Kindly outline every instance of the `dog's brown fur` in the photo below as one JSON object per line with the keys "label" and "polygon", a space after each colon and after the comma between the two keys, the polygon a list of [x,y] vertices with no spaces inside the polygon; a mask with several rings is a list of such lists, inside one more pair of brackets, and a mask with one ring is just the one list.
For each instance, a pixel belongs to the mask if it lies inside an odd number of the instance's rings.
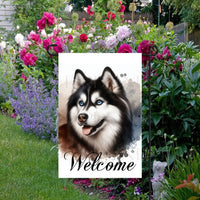
{"label": "dog's brown fur", "polygon": [[78,150],[77,146],[78,146],[73,137],[71,137],[71,135],[69,131],[69,128],[67,124],[65,124],[59,127],[59,149],[64,153],[68,151],[75,152],[79,151]]}

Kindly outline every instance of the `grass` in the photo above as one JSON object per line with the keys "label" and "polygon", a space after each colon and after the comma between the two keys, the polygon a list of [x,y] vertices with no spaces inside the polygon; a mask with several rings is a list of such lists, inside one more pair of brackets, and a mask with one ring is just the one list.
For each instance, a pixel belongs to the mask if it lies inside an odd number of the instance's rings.
{"label": "grass", "polygon": [[[27,199],[36,200],[63,200],[61,199],[70,200],[92,200],[89,196],[80,192],[79,190],[75,189],[73,185],[69,179],[58,179],[58,167],[57,148],[51,149],[54,144],[50,141],[46,141],[39,138],[32,134],[26,134],[21,130],[20,126],[16,125],[14,120],[0,114],[0,195],[1,199],[8,200],[29,200]],[[62,188],[66,186],[66,190]]]}

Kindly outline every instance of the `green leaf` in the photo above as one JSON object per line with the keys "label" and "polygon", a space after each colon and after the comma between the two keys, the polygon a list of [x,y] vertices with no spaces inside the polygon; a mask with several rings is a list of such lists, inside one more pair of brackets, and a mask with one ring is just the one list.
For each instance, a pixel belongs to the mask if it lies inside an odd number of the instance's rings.
{"label": "green leaf", "polygon": [[169,167],[174,161],[175,157],[175,155],[174,154],[170,154],[168,158],[167,159]]}
{"label": "green leaf", "polygon": [[153,121],[155,126],[157,126],[157,125],[160,121],[162,117],[161,115],[155,115],[157,116],[153,116]]}
{"label": "green leaf", "polygon": [[198,63],[193,67],[192,72],[193,73],[194,73],[199,70],[200,70],[200,62]]}
{"label": "green leaf", "polygon": [[188,127],[188,123],[189,122],[185,121],[183,123],[184,130],[187,131]]}
{"label": "green leaf", "polygon": [[193,196],[187,199],[190,200],[194,200],[199,199],[199,197]]}

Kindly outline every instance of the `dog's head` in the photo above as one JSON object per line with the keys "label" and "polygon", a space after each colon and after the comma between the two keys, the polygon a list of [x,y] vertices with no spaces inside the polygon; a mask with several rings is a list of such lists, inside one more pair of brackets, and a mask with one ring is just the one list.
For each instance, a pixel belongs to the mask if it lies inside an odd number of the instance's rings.
{"label": "dog's head", "polygon": [[107,126],[108,127],[110,123],[117,128],[120,122],[121,116],[120,106],[122,108],[126,107],[125,94],[123,87],[121,83],[112,70],[108,67],[106,67],[103,72],[101,76],[97,80],[92,80],[85,75],[81,70],[76,70],[74,77],[73,88],[73,92],[69,100],[68,105],[68,121],[80,137],[92,136],[95,135],[102,130]]}

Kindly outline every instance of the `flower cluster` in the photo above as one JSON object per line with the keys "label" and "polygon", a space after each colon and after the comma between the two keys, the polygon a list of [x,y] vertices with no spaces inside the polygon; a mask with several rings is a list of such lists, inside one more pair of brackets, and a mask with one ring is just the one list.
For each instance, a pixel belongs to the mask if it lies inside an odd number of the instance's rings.
{"label": "flower cluster", "polygon": [[73,181],[75,185],[76,184],[77,184],[89,186],[91,185],[91,179],[87,178],[88,179],[76,179]]}
{"label": "flower cluster", "polygon": [[175,65],[178,65],[178,69],[181,71],[183,70],[182,59],[181,60],[178,56],[176,59],[176,60],[173,61],[174,66]]}
{"label": "flower cluster", "polygon": [[[142,62],[144,65],[145,66],[146,66],[148,61],[149,61],[149,56],[147,56],[150,52],[149,53],[150,47],[152,47],[154,45],[154,41],[145,40],[141,42],[138,47],[137,52],[137,53],[141,53],[145,55],[142,56]],[[151,48],[151,54],[154,54],[154,52]],[[154,56],[151,56],[151,60],[155,59],[154,58]]]}
{"label": "flower cluster", "polygon": [[56,24],[57,20],[52,13],[46,12],[42,15],[44,16],[39,20],[37,21],[37,25],[40,31],[41,30],[43,30],[47,25],[47,27],[52,25]]}
{"label": "flower cluster", "polygon": [[132,53],[132,47],[128,44],[122,44],[119,48],[117,52],[118,53]]}
{"label": "flower cluster", "polygon": [[32,41],[36,43],[36,45],[40,45],[41,44],[41,40],[39,35],[34,31],[31,31],[28,36],[28,40]]}
{"label": "flower cluster", "polygon": [[38,58],[36,57],[34,53],[32,55],[29,51],[28,53],[25,48],[21,50],[20,55],[21,60],[23,60],[24,64],[27,66],[35,66],[36,65],[35,61],[36,62]]}
{"label": "flower cluster", "polygon": [[94,11],[91,11],[91,7],[92,6],[88,5],[87,10],[87,14],[91,16],[95,15],[94,14]]}
{"label": "flower cluster", "polygon": [[171,56],[171,54],[169,50],[168,51],[168,47],[165,47],[165,48],[162,53],[163,54],[158,53],[157,56],[158,59],[161,60],[167,60],[168,61]]}

